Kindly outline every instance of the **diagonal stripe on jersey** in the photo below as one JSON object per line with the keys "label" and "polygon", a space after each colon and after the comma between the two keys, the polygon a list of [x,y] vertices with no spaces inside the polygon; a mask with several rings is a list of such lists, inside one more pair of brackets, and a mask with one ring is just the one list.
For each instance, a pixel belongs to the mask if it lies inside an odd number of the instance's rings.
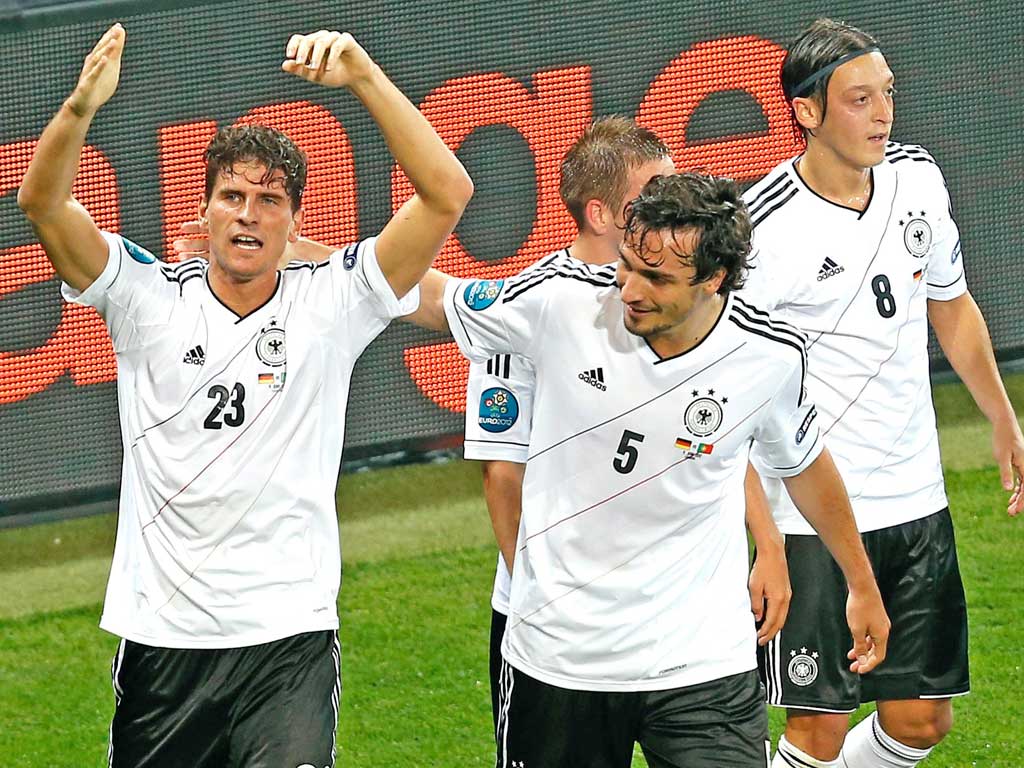
{"label": "diagonal stripe on jersey", "polygon": [[616,415],[584,429],[532,454],[528,458],[532,460],[568,442],[638,410],[643,407],[664,397],[679,389],[691,380],[722,362],[745,346],[745,342],[734,347],[720,357],[698,370],[693,372],[684,379],[663,392]]}

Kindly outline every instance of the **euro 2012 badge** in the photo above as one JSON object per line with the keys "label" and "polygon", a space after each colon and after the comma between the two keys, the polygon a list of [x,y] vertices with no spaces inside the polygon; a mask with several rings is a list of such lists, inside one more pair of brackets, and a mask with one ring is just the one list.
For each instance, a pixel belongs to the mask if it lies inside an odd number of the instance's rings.
{"label": "euro 2012 badge", "polygon": [[481,395],[479,410],[478,423],[483,430],[492,433],[500,433],[506,431],[512,427],[518,419],[519,411],[518,401],[513,393],[508,389],[498,387],[485,390]]}
{"label": "euro 2012 badge", "polygon": [[466,305],[471,309],[477,311],[485,309],[493,304],[501,292],[504,280],[478,280],[467,285],[463,294]]}

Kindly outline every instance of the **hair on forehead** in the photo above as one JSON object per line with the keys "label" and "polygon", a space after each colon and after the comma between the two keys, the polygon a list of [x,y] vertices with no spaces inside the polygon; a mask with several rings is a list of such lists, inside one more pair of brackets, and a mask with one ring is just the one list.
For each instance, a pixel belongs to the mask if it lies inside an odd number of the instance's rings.
{"label": "hair on forehead", "polygon": [[[748,265],[747,261],[751,248],[751,227],[748,212],[735,183],[729,179],[696,172],[686,172],[669,176],[655,177],[646,185],[638,198],[631,202],[627,210],[625,240],[645,264],[652,267],[660,266],[668,255],[666,248],[683,263],[695,267],[692,286],[707,281],[724,271],[724,277],[718,292],[723,295],[742,287]],[[690,230],[696,233],[696,245],[692,254],[679,253],[671,244],[679,242]],[[649,235],[653,232],[668,234],[657,251],[651,251]]]}
{"label": "hair on forehead", "polygon": [[206,199],[210,198],[218,175],[234,176],[236,164],[264,165],[265,170],[258,183],[269,186],[277,173],[281,173],[281,182],[290,200],[293,210],[299,210],[306,181],[307,161],[306,154],[282,132],[265,126],[242,124],[218,130],[205,151],[206,169]]}
{"label": "hair on forehead", "polygon": [[790,46],[782,65],[780,76],[785,97],[791,105],[794,98],[813,98],[820,104],[823,120],[827,109],[827,90],[833,73],[829,71],[814,81],[810,87],[800,88],[804,93],[797,93],[796,89],[813,76],[846,57],[852,57],[878,47],[878,43],[872,36],[849,24],[827,18],[819,18],[806,28]]}
{"label": "hair on forehead", "polygon": [[622,116],[613,115],[596,120],[577,140],[563,158],[560,169],[560,195],[566,207],[581,229],[584,222],[584,209],[588,201],[596,199],[613,209],[621,205],[630,181],[629,174],[646,163],[671,158],[671,152],[665,143],[650,129],[637,125],[633,120]]}

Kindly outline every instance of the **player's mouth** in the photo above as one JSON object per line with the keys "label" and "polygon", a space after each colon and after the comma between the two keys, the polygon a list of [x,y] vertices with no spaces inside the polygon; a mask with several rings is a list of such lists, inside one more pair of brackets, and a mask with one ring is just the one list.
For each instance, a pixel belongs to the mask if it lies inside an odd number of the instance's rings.
{"label": "player's mouth", "polygon": [[883,133],[876,134],[869,136],[868,140],[873,144],[879,144],[884,145],[887,141],[889,136],[887,132]]}
{"label": "player's mouth", "polygon": [[237,235],[231,238],[232,244],[243,250],[249,250],[256,251],[263,247],[263,241],[251,236],[245,235]]}
{"label": "player's mouth", "polygon": [[625,309],[626,316],[632,320],[639,320],[653,313],[654,309],[645,309],[626,304]]}

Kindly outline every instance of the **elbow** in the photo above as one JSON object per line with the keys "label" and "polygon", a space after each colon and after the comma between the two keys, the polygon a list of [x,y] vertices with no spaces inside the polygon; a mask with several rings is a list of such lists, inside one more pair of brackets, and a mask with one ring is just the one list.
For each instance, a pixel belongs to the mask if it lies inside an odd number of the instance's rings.
{"label": "elbow", "polygon": [[18,189],[17,200],[18,206],[31,223],[35,225],[48,219],[58,207],[52,197],[40,190],[36,190],[28,185],[23,185]]}
{"label": "elbow", "polygon": [[34,193],[30,188],[23,185],[19,189],[17,195],[17,202],[20,209],[30,221],[34,221],[41,217],[45,206],[40,198],[40,195]]}
{"label": "elbow", "polygon": [[458,169],[444,183],[442,187],[444,191],[443,199],[439,201],[444,213],[456,216],[461,216],[470,201],[475,190],[473,181],[461,163],[457,163]]}

